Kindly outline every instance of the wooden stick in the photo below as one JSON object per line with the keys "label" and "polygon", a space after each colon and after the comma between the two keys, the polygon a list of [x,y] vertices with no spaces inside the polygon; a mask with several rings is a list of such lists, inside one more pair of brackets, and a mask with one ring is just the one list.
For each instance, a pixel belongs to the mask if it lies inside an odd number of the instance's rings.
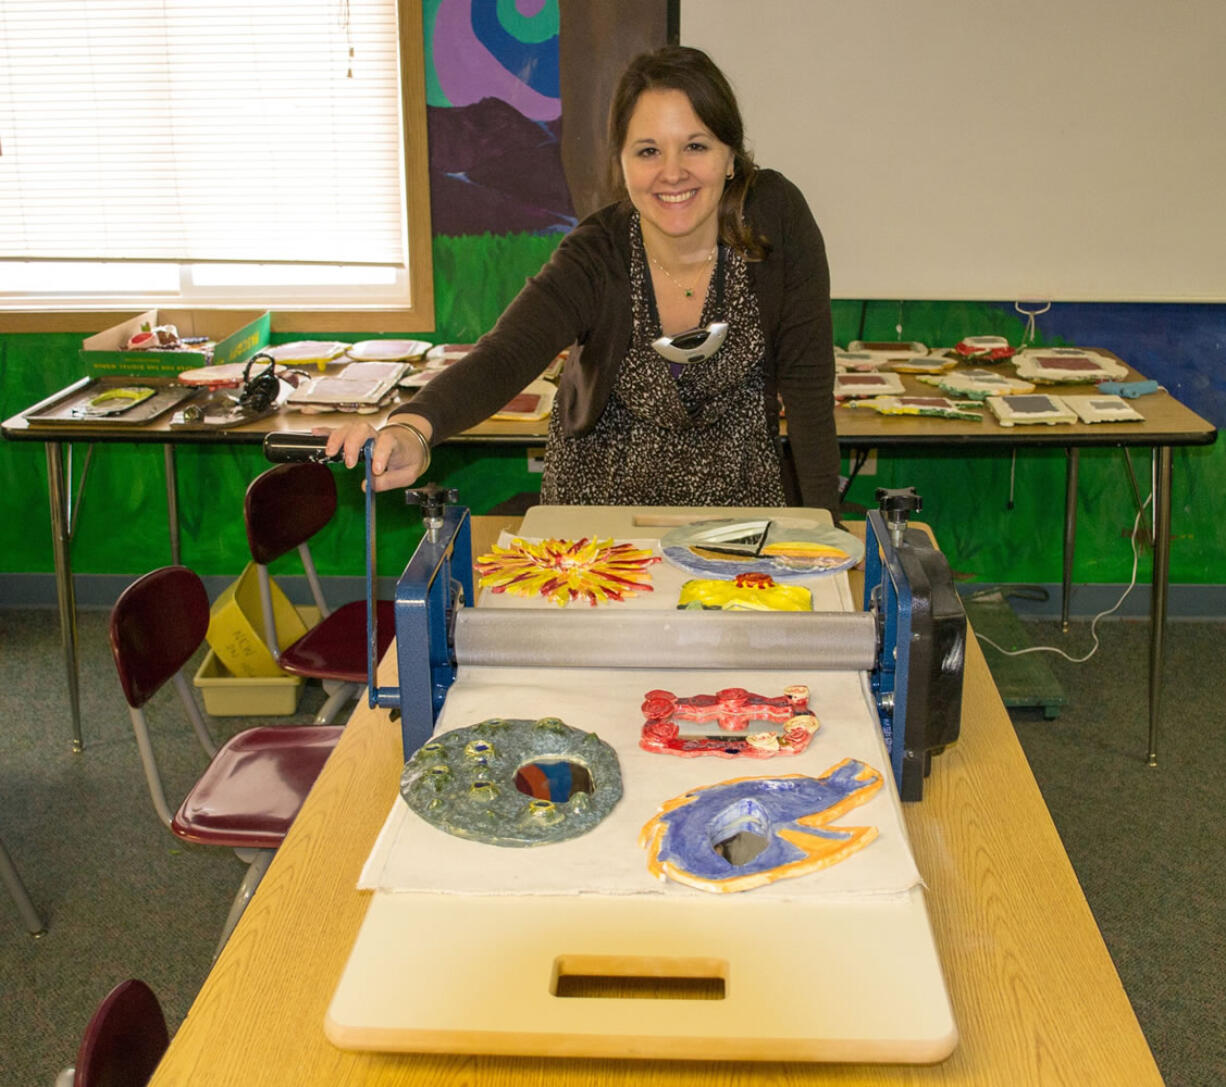
{"label": "wooden stick", "polygon": [[634,526],[683,526],[702,522],[703,518],[697,518],[691,515],[677,514],[634,514],[632,521]]}

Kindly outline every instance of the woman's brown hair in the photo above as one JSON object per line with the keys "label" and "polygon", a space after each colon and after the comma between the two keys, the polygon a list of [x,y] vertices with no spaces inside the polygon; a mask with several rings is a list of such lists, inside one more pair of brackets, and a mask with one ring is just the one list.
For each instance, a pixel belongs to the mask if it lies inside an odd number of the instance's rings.
{"label": "woman's brown hair", "polygon": [[668,46],[639,56],[632,60],[621,77],[610,104],[608,130],[611,175],[615,191],[626,193],[619,160],[630,120],[641,93],[654,89],[679,90],[686,94],[696,115],[715,137],[731,149],[734,155],[733,176],[726,185],[721,200],[718,217],[720,241],[739,250],[750,260],[762,260],[769,251],[769,243],[750,229],[743,216],[745,200],[757,169],[744,144],[744,125],[734,93],[726,78],[705,52],[692,47]]}

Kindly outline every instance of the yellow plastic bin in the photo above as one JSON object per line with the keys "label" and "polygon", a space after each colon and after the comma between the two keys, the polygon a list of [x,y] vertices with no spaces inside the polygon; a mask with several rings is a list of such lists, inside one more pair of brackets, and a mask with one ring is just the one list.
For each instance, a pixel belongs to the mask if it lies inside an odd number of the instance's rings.
{"label": "yellow plastic bin", "polygon": [[[274,677],[283,675],[265,641],[257,571],[254,562],[248,564],[237,580],[225,589],[212,606],[206,638],[213,652],[229,672],[236,677]],[[273,579],[270,587],[279,649],[285,649],[305,633],[308,626]]]}
{"label": "yellow plastic bin", "polygon": [[[241,677],[233,675],[211,648],[194,674],[193,685],[200,691],[206,712],[215,717],[291,716],[297,712],[305,680],[301,677],[282,672],[274,676]],[[307,628],[319,621],[319,610],[313,606],[303,606],[295,610]]]}
{"label": "yellow plastic bin", "polygon": [[206,711],[213,716],[290,716],[295,713],[301,697],[304,681],[303,677],[283,673],[277,676],[239,677],[229,673],[214,651],[210,650],[195,673],[193,683],[201,693]]}

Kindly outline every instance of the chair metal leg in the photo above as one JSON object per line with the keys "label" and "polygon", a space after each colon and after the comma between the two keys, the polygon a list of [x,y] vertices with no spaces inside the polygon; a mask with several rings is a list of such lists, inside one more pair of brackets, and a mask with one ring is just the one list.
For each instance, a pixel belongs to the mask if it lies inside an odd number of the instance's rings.
{"label": "chair metal leg", "polygon": [[36,910],[30,898],[2,839],[0,839],[0,874],[22,917],[23,921],[31,935],[37,938],[47,933],[46,926]]}
{"label": "chair metal leg", "polygon": [[218,746],[197,703],[192,695],[185,675],[181,672],[175,674],[172,679],[181,704],[192,725],[200,744],[210,758],[216,755]]}
{"label": "chair metal leg", "polygon": [[236,851],[242,859],[251,858],[247,871],[234,898],[214,954],[214,961],[219,956],[234,929],[259,885],[275,854],[275,849],[252,851]]}
{"label": "chair metal leg", "polygon": [[358,698],[362,689],[361,685],[353,683],[342,683],[333,690],[314,718],[314,723],[320,725],[331,724],[347,704]]}

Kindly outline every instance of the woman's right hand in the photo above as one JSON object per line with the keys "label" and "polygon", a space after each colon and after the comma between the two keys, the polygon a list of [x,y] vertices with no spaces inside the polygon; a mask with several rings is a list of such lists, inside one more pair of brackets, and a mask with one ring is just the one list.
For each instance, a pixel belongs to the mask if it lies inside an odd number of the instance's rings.
{"label": "woman's right hand", "polygon": [[[371,460],[371,470],[376,491],[410,487],[422,474],[430,464],[426,445],[433,431],[429,422],[417,416],[396,417],[379,430],[366,421],[354,421],[333,429],[315,428],[312,433],[328,436],[326,452],[329,457],[341,454],[347,467],[354,468],[366,443],[371,437],[375,439]],[[425,444],[405,426],[394,425],[399,422],[410,424],[427,440]]]}

